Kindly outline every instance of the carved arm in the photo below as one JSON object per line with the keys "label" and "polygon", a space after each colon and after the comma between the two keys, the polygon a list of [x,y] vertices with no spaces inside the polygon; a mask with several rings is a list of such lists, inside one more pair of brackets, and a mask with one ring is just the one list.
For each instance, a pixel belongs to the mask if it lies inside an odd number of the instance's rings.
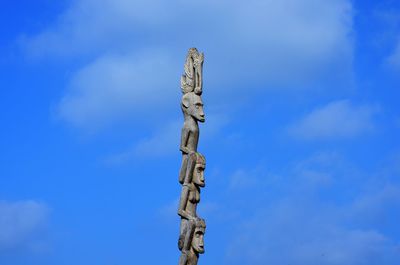
{"label": "carved arm", "polygon": [[184,153],[188,154],[192,151],[187,148],[187,144],[190,136],[190,132],[189,129],[184,127],[182,130],[181,137],[180,150]]}

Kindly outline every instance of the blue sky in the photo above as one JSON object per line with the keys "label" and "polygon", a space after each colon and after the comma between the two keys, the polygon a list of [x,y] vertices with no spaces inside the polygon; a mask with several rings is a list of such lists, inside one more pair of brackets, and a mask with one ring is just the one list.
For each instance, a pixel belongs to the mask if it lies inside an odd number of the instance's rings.
{"label": "blue sky", "polygon": [[399,140],[400,126],[400,4],[394,0],[372,1],[327,0],[171,1],[85,0],[63,1],[38,0],[34,1],[4,1],[0,10],[0,85],[2,89],[0,123],[0,265],[78,265],[177,264],[179,255],[177,244],[179,219],[176,213],[180,189],[177,179],[180,163],[179,140],[182,121],[179,82],[187,49],[194,46],[205,53],[203,97],[207,122],[201,125],[199,149],[207,159],[206,184],[198,212],[207,222],[205,253],[199,264],[298,265],[400,265],[400,144]]}

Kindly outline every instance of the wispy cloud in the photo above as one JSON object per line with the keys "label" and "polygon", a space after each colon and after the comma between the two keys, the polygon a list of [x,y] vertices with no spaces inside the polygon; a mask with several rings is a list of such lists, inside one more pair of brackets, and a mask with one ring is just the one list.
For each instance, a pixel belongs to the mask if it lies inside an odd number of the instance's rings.
{"label": "wispy cloud", "polygon": [[58,111],[61,118],[79,127],[97,127],[107,125],[128,116],[137,120],[146,120],[154,117],[155,112],[164,112],[168,105],[173,106],[178,105],[178,98],[174,97],[180,91],[174,86],[165,85],[178,82],[173,78],[180,75],[168,54],[155,50],[136,55],[107,55],[97,59],[77,72],[71,82],[68,92],[61,100]]}
{"label": "wispy cloud", "polygon": [[[264,264],[323,265],[343,264],[360,265],[386,264],[395,265],[400,261],[400,245],[383,226],[382,215],[389,219],[396,218],[399,207],[398,183],[383,181],[382,172],[377,173],[381,177],[379,181],[372,184],[371,180],[375,178],[375,174],[358,172],[359,178],[352,167],[337,153],[317,153],[311,157],[293,164],[276,177],[270,172],[258,173],[258,185],[251,189],[247,203],[241,204],[236,202],[236,193],[230,189],[230,197],[226,199],[243,213],[240,218],[236,218],[237,224],[232,232],[232,237],[226,253],[225,264]],[[309,172],[313,172],[314,177],[310,178]],[[254,177],[250,169],[249,176]],[[339,192],[343,196],[336,196]]]}
{"label": "wispy cloud", "polygon": [[268,263],[277,264],[310,265],[333,265],[348,264],[357,265],[361,264],[372,265],[381,263],[391,265],[397,264],[400,259],[400,255],[398,251],[399,245],[386,236],[374,230],[350,228],[340,225],[340,221],[334,215],[330,215],[322,208],[313,208],[303,203],[292,200],[286,203],[279,203],[273,209],[268,209],[241,227],[235,241],[232,244],[227,254],[227,264],[237,264],[250,263],[255,265]]}
{"label": "wispy cloud", "polygon": [[[158,129],[150,136],[139,140],[126,150],[116,154],[114,154],[106,158],[105,163],[109,165],[116,165],[125,163],[139,157],[152,158],[158,158],[170,155],[179,152],[179,143],[180,139],[179,137],[183,124],[183,120],[179,120],[175,121],[171,121],[166,123]],[[219,134],[224,127],[228,124],[230,120],[225,114],[210,114],[206,114],[207,125],[200,129],[202,129],[202,141],[207,141],[212,137]],[[202,127],[202,124],[198,125]]]}
{"label": "wispy cloud", "polygon": [[47,223],[49,209],[45,204],[30,200],[28,201],[20,201],[14,202],[4,201],[0,201],[0,252],[7,251],[22,247],[30,247],[35,248],[34,244],[35,238],[42,229]]}
{"label": "wispy cloud", "polygon": [[400,42],[399,40],[394,50],[391,55],[387,58],[387,62],[395,69],[400,69]]}
{"label": "wispy cloud", "polygon": [[131,147],[123,151],[109,156],[105,159],[105,163],[112,166],[115,165],[120,165],[138,158],[157,158],[172,154],[179,152],[179,135],[181,127],[181,122],[174,121],[167,124],[158,130],[152,135],[147,138],[140,139]]}
{"label": "wispy cloud", "polygon": [[379,109],[373,105],[356,105],[347,100],[341,100],[339,101],[335,101],[314,110],[308,114],[299,121],[290,126],[289,131],[296,138],[312,140],[315,139],[332,139],[349,138],[370,131],[374,128],[374,115]]}
{"label": "wispy cloud", "polygon": [[[340,72],[345,75],[351,74],[352,50],[352,4],[347,0],[327,1],[323,0],[279,1],[208,1],[188,2],[174,1],[166,3],[159,0],[146,1],[106,0],[81,0],[74,2],[56,23],[35,36],[27,37],[24,42],[27,52],[41,57],[74,58],[81,56],[96,58],[76,72],[60,104],[60,116],[66,121],[83,128],[109,122],[127,115],[135,119],[153,109],[163,113],[165,106],[179,90],[179,77],[187,48],[195,45],[206,54],[205,73],[205,91],[216,101],[222,96],[239,99],[255,88],[300,88],[321,78],[327,72]],[[149,102],[155,103],[151,108]]]}
{"label": "wispy cloud", "polygon": [[164,205],[159,208],[159,212],[157,213],[160,215],[161,219],[163,222],[176,223],[177,220],[179,220],[177,212],[178,212],[179,200],[179,198],[177,198],[172,201],[171,201],[167,204]]}
{"label": "wispy cloud", "polygon": [[160,28],[165,29],[179,12],[175,7],[178,3],[166,3],[161,0],[144,1],[108,0],[92,1],[94,0],[79,0],[71,3],[70,7],[65,10],[54,23],[35,36],[25,37],[23,40],[28,53],[34,56],[55,56],[59,58],[66,57],[73,57],[91,54],[101,54],[105,51],[114,50],[122,50],[142,40],[150,40],[152,33],[156,33]]}

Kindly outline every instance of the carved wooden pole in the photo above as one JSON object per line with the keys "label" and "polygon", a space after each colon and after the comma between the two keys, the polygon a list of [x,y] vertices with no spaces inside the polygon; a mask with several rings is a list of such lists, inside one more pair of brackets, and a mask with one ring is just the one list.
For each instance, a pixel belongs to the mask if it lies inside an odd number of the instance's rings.
{"label": "carved wooden pole", "polygon": [[204,57],[203,53],[199,53],[196,48],[190,48],[187,55],[184,67],[184,73],[181,78],[182,97],[181,106],[184,117],[184,122],[181,134],[181,138],[180,149],[182,153],[182,163],[179,175],[179,183],[183,185],[179,205],[178,214],[181,218],[180,233],[178,243],[178,247],[181,252],[179,265],[197,265],[199,254],[204,253],[204,242],[203,238],[206,226],[204,220],[197,215],[197,205],[200,201],[200,189],[205,186],[204,173],[206,163],[204,156],[197,151],[199,136],[199,129],[198,122],[205,122],[202,99],[202,69]]}

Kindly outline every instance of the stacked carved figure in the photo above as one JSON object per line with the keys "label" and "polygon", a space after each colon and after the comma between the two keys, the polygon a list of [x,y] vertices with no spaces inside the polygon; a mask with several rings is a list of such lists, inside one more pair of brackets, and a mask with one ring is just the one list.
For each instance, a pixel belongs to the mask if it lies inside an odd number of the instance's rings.
{"label": "stacked carved figure", "polygon": [[182,97],[181,106],[184,117],[184,122],[181,134],[181,138],[180,149],[182,153],[182,163],[179,175],[179,182],[182,186],[181,195],[179,205],[178,214],[181,218],[180,231],[178,242],[178,247],[181,252],[181,256],[179,261],[179,265],[196,265],[200,254],[204,253],[204,235],[206,226],[204,220],[197,215],[197,205],[200,201],[200,191],[205,185],[204,175],[205,165],[205,157],[197,151],[199,136],[199,129],[198,122],[204,122],[205,120],[201,95],[202,95],[202,69],[204,57],[203,54],[198,52],[196,48],[190,48],[186,60],[184,67],[184,73],[181,78]]}

